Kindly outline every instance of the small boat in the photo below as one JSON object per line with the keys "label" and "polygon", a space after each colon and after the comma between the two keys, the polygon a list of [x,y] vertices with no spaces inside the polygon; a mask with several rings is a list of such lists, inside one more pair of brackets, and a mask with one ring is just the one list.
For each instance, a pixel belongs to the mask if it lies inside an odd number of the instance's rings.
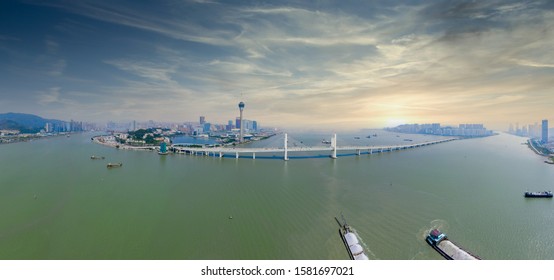
{"label": "small boat", "polygon": [[371,136],[369,135],[367,136],[365,137],[367,138],[371,138]]}
{"label": "small boat", "polygon": [[105,157],[103,156],[98,156],[92,155],[94,156],[89,157],[94,160],[95,159],[105,159]]}
{"label": "small boat", "polygon": [[109,168],[117,167],[121,167],[122,165],[122,163],[108,163],[107,166]]}
{"label": "small boat", "polygon": [[328,141],[324,139],[322,141],[323,144],[331,144],[331,141]]}
{"label": "small boat", "polygon": [[358,240],[357,235],[353,231],[349,225],[345,222],[343,216],[343,223],[340,222],[338,218],[335,217],[335,219],[340,226],[339,233],[348,253],[351,260],[368,260],[368,258],[363,249],[363,248]]}
{"label": "small boat", "polygon": [[354,139],[360,139],[360,137],[354,137]]}
{"label": "small boat", "polygon": [[552,191],[544,191],[542,192],[525,192],[524,195],[526,197],[539,197],[552,198],[553,196],[553,195]]}
{"label": "small boat", "polygon": [[411,139],[403,139],[403,141],[414,141]]}

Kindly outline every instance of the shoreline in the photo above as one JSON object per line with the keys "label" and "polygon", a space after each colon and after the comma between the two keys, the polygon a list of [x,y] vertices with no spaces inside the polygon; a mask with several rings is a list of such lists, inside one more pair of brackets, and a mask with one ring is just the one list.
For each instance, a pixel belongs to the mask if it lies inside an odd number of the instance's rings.
{"label": "shoreline", "polygon": [[98,136],[94,136],[91,138],[92,142],[98,144],[118,149],[127,150],[138,150],[153,151],[157,151],[156,146],[145,146],[141,147],[133,146],[128,145],[119,143],[115,141],[115,137],[112,141],[112,139],[108,139],[107,137],[112,137],[114,136],[100,135]]}
{"label": "shoreline", "polygon": [[[64,132],[66,133],[62,133],[46,135],[29,134],[10,136],[0,136],[0,145],[5,144],[9,144],[25,142],[30,142],[36,140],[49,139],[47,138],[59,137],[63,136],[70,137],[70,135],[75,133],[77,132]],[[4,141],[6,140],[11,140],[9,141]]]}

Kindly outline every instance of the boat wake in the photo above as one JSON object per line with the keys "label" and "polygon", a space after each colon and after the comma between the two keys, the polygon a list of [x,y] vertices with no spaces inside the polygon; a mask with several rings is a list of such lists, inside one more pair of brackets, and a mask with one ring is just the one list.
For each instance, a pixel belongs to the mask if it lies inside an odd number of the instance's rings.
{"label": "boat wake", "polygon": [[365,243],[361,237],[357,232],[356,229],[351,226],[350,227],[351,231],[355,234],[358,239],[360,245],[361,244],[363,246],[364,250],[367,254],[369,259],[375,260],[379,260],[378,259],[375,254],[371,251],[367,244]]}
{"label": "boat wake", "polygon": [[448,232],[449,226],[448,222],[445,220],[437,219],[431,221],[429,226],[427,226],[422,228],[418,231],[417,236],[418,240],[425,240],[427,236],[432,229],[437,229],[442,232]]}

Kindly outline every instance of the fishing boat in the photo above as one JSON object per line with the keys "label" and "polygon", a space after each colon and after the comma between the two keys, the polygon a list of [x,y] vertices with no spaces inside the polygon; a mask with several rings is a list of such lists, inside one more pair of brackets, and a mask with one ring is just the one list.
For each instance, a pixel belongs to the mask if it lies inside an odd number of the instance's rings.
{"label": "fishing boat", "polygon": [[524,193],[525,198],[526,197],[539,197],[552,198],[553,196],[553,195],[552,191],[533,192],[528,192],[528,191]]}
{"label": "fishing boat", "polygon": [[335,219],[340,226],[339,233],[348,253],[351,260],[368,260],[368,258],[364,251],[362,246],[358,240],[357,235],[353,231],[351,227],[346,223],[344,217],[342,217],[343,221],[342,224],[336,216]]}
{"label": "fishing boat", "polygon": [[122,163],[108,163],[107,166],[108,168],[121,167],[122,165]]}

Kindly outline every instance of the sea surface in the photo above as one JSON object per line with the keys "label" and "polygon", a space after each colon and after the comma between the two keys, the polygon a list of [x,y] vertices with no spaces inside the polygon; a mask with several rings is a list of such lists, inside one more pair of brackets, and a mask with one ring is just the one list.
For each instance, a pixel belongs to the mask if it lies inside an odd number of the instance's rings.
{"label": "sea surface", "polygon": [[[0,259],[272,259],[347,259],[348,255],[338,233],[338,226],[334,219],[342,215],[360,236],[370,259],[400,260],[441,258],[424,240],[428,230],[438,226],[453,241],[484,259],[554,259],[554,200],[523,198],[524,191],[554,190],[554,168],[524,145],[525,138],[505,134],[484,138],[458,140],[414,149],[359,156],[281,160],[223,158],[172,154],[163,157],[154,152],[121,150],[92,143],[90,138],[97,134],[85,133],[21,143],[0,145]],[[380,130],[338,135],[338,145],[373,145],[414,143],[437,139],[442,137],[388,133]],[[322,145],[322,139],[330,140],[331,134],[291,134],[288,145]],[[283,134],[247,145],[260,147],[283,146]],[[105,168],[108,162],[123,162],[120,168]],[[92,160],[90,155],[105,156],[105,160]]]}

